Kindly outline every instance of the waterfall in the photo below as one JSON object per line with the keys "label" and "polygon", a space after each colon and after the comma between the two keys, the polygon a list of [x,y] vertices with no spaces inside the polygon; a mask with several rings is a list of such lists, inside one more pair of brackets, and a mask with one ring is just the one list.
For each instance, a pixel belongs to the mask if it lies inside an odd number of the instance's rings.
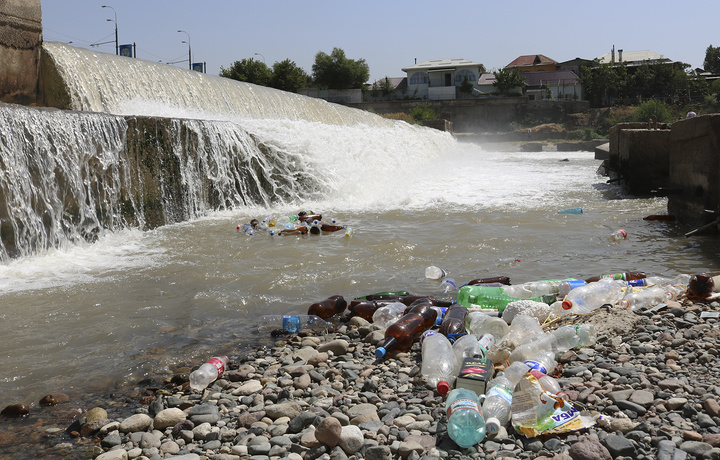
{"label": "waterfall", "polygon": [[55,42],[47,42],[43,44],[44,55],[52,60],[68,91],[72,110],[101,112],[122,115],[136,115],[229,120],[241,118],[302,120],[341,125],[367,124],[373,126],[387,126],[393,123],[371,113],[296,94],[220,77],[205,74],[164,64],[95,52]]}

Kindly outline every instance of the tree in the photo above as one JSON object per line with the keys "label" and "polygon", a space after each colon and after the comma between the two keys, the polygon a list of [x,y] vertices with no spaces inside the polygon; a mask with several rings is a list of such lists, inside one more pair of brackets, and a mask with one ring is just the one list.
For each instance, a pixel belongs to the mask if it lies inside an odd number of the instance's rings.
{"label": "tree", "polygon": [[711,72],[714,74],[720,74],[720,47],[713,47],[711,44],[706,50],[704,62],[704,70]]}
{"label": "tree", "polygon": [[459,89],[459,91],[467,94],[471,94],[474,88],[473,84],[467,76],[465,76],[461,85]]}
{"label": "tree", "polygon": [[387,97],[388,100],[390,100],[390,95],[395,91],[395,87],[394,86],[388,77],[387,76],[380,82],[379,89],[382,96]]}
{"label": "tree", "polygon": [[347,58],[344,51],[339,48],[334,48],[330,55],[323,52],[318,52],[315,57],[315,62],[312,67],[313,80],[316,85],[323,88],[340,90],[362,88],[363,84],[369,79],[369,67],[364,59],[354,60]]}
{"label": "tree", "polygon": [[501,94],[507,94],[512,90],[518,88],[524,88],[525,84],[525,78],[521,76],[516,68],[511,69],[502,69],[493,72],[496,81],[492,83],[494,87],[496,87]]}
{"label": "tree", "polygon": [[268,86],[271,80],[272,75],[272,71],[268,68],[264,62],[257,61],[251,58],[237,61],[228,69],[221,67],[220,76],[246,82],[264,86]]}
{"label": "tree", "polygon": [[586,98],[592,102],[595,106],[601,105],[611,99],[625,95],[625,91],[627,86],[627,69],[625,65],[613,66],[610,64],[600,64],[599,66],[591,68],[587,67],[583,67],[582,76],[580,79],[585,89]]}
{"label": "tree", "polygon": [[270,86],[282,90],[290,92],[296,92],[300,88],[308,87],[309,78],[308,74],[293,61],[287,59],[283,61],[273,64],[272,75],[270,81]]}

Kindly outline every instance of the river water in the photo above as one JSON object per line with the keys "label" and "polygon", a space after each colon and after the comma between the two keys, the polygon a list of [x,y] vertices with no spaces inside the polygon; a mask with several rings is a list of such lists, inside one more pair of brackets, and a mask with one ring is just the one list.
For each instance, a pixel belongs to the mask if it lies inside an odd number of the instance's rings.
{"label": "river water", "polygon": [[[130,229],[106,233],[96,244],[78,244],[0,265],[0,318],[4,339],[0,344],[0,405],[18,402],[33,404],[50,391],[83,392],[135,382],[145,377],[166,372],[179,363],[198,364],[214,354],[239,354],[243,348],[268,339],[257,334],[259,314],[306,313],[308,305],[337,293],[349,298],[377,291],[402,288],[418,294],[435,294],[438,284],[423,277],[427,265],[443,267],[459,283],[484,276],[509,275],[514,283],[569,276],[578,277],[636,269],[658,276],[720,269],[718,240],[701,236],[686,239],[673,223],[642,220],[645,216],[665,213],[665,198],[630,198],[595,173],[599,163],[590,152],[502,153],[483,150],[479,145],[451,142],[446,150],[418,156],[404,167],[382,168],[375,163],[393,164],[398,158],[366,158],[371,175],[359,169],[356,177],[338,175],[325,193],[312,200],[269,207],[244,207],[149,231]],[[352,228],[352,234],[290,237],[238,234],[236,226],[254,217],[274,216],[280,221],[302,209],[311,209]],[[610,243],[606,237],[619,227],[628,231],[627,240]],[[557,214],[560,210],[582,206],[583,214]],[[334,153],[328,155],[339,170],[346,168]]]}

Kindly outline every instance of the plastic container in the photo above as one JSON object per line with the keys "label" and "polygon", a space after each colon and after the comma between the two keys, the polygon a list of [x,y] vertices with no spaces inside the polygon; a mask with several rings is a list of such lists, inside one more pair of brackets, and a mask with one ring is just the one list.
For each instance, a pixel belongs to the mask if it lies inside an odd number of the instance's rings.
{"label": "plastic container", "polygon": [[655,306],[668,300],[667,291],[664,287],[655,285],[643,288],[629,288],[627,289],[623,298],[619,302],[620,307],[634,311],[640,310],[644,308],[650,308]]}
{"label": "plastic container", "polygon": [[481,278],[472,280],[467,283],[467,285],[493,284],[510,285],[510,278],[506,276],[497,276],[495,277]]}
{"label": "plastic container", "polygon": [[568,279],[566,280],[546,280],[529,282],[518,285],[502,286],[509,296],[521,299],[530,299],[534,297],[549,296],[560,296],[564,297],[571,289],[587,284],[581,280]]}
{"label": "plastic container", "polygon": [[408,307],[404,304],[400,302],[392,302],[377,309],[372,316],[372,322],[378,326],[385,329],[398,320],[404,315]]}
{"label": "plastic container", "polygon": [[352,300],[346,309],[348,310],[347,317],[360,317],[368,321],[372,321],[374,313],[381,307],[388,304],[388,301],[378,301],[356,300]]}
{"label": "plastic container", "polygon": [[320,302],[312,304],[308,309],[308,315],[315,315],[327,320],[334,316],[343,312],[347,308],[347,303],[342,295],[334,295]]}
{"label": "plastic container", "polygon": [[422,359],[421,372],[430,387],[437,390],[439,394],[443,395],[447,393],[456,380],[459,370],[459,366],[453,352],[453,347],[448,339],[442,334],[432,331],[427,331],[423,334],[422,345]]}
{"label": "plastic container", "polygon": [[481,442],[485,436],[485,422],[478,397],[474,391],[462,388],[452,390],[448,395],[446,402],[447,430],[449,436],[460,448],[467,448],[473,446]]}
{"label": "plastic container", "polygon": [[595,310],[603,305],[608,304],[613,305],[620,301],[624,294],[623,288],[628,284],[622,281],[611,279],[603,279],[596,282],[591,282],[584,286],[576,288],[569,292],[562,304],[562,308],[566,313],[585,314]]}
{"label": "plastic container", "polygon": [[633,272],[616,273],[596,276],[586,279],[586,283],[591,283],[607,278],[616,280],[629,281],[637,280],[646,278],[646,273],[639,271],[631,271]]}
{"label": "plastic container", "polygon": [[213,357],[190,374],[189,378],[190,384],[190,389],[198,391],[203,390],[213,382],[222,376],[229,361],[228,356],[222,356],[218,357]]}
{"label": "plastic container", "polygon": [[618,229],[610,234],[607,239],[612,242],[616,241],[620,241],[626,239],[627,235],[627,232],[623,229]]}
{"label": "plastic container", "polygon": [[577,346],[581,348],[591,346],[595,344],[597,340],[597,334],[595,328],[592,324],[586,323],[585,324],[575,325],[576,333],[579,339]]}
{"label": "plastic container", "polygon": [[385,332],[385,338],[381,344],[376,348],[375,353],[376,357],[383,358],[390,351],[408,351],[424,332],[433,326],[437,317],[437,313],[429,304],[421,304],[409,309],[409,312],[387,328]]}
{"label": "plastic container", "polygon": [[537,353],[530,359],[525,361],[524,363],[529,366],[530,369],[533,369],[543,373],[544,374],[548,374],[552,372],[557,365],[557,363],[554,358],[555,354],[549,350],[542,350]]}
{"label": "plastic container", "polygon": [[457,286],[453,278],[445,278],[440,285],[438,292],[440,299],[447,300],[455,300],[457,291]]}
{"label": "plastic container", "polygon": [[562,390],[558,381],[558,380],[553,377],[536,370],[530,370],[529,372],[537,379],[541,386],[543,390],[555,395],[563,397],[567,400],[567,396]]}
{"label": "plastic container", "polygon": [[491,334],[493,337],[495,342],[499,342],[508,332],[510,327],[502,318],[491,316],[482,312],[469,312],[465,321],[465,327],[467,332],[473,334],[477,337],[482,337],[487,334]]}
{"label": "plastic container", "polygon": [[448,308],[443,317],[442,323],[440,325],[439,332],[448,338],[452,342],[460,336],[466,333],[465,320],[468,314],[467,308],[459,304],[455,304]]}
{"label": "plastic container", "polygon": [[580,338],[574,325],[567,325],[565,326],[561,326],[550,333],[551,339],[551,347],[554,352],[564,352],[574,348],[579,344]]}
{"label": "plastic container", "polygon": [[259,318],[259,324],[258,331],[262,333],[278,331],[284,331],[292,334],[296,334],[302,332],[310,332],[323,333],[327,331],[328,325],[327,321],[315,315],[264,315]]}
{"label": "plastic container", "polygon": [[575,207],[577,208],[570,208],[558,211],[558,214],[583,214],[583,208],[579,207]]}
{"label": "plastic container", "polygon": [[428,266],[425,271],[425,275],[427,279],[431,279],[438,280],[446,276],[446,272],[440,268],[435,266]]}
{"label": "plastic container", "polygon": [[495,343],[494,338],[491,334],[487,334],[479,339],[473,334],[467,334],[460,337],[452,344],[455,357],[459,366],[462,366],[463,361],[467,358],[474,357],[484,358],[487,354],[487,352]]}
{"label": "plastic container", "polygon": [[[459,289],[456,302],[468,308],[478,307],[492,311],[497,311],[502,312],[509,303],[514,301],[521,300],[508,295],[504,288],[500,286],[489,286],[481,284],[477,285],[465,285]],[[543,296],[530,298],[540,302],[550,303],[555,300],[555,296]]]}
{"label": "plastic container", "polygon": [[707,273],[698,273],[692,275],[689,280],[687,294],[688,299],[695,301],[707,299],[712,294],[714,287],[714,279]]}
{"label": "plastic container", "polygon": [[529,368],[525,363],[517,362],[512,364],[502,373],[488,383],[488,388],[485,399],[482,406],[483,413],[486,418],[486,432],[488,436],[493,436],[497,434],[500,428],[506,425],[510,421],[512,400],[514,389],[524,375],[528,372]]}

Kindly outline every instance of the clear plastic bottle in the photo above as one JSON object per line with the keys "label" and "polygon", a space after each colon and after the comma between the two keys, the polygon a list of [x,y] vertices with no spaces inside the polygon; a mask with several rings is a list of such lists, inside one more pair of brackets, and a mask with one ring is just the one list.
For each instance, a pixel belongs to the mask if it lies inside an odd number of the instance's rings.
{"label": "clear plastic bottle", "polygon": [[474,391],[465,388],[453,389],[448,395],[446,402],[447,430],[449,436],[460,448],[469,448],[481,442],[485,436],[485,422],[478,397]]}
{"label": "clear plastic bottle", "polygon": [[567,325],[565,326],[561,326],[550,333],[552,340],[551,345],[553,352],[564,352],[574,348],[578,345],[580,338],[574,325]]}
{"label": "clear plastic bottle", "polygon": [[562,389],[557,379],[553,377],[543,373],[537,370],[530,370],[530,374],[531,374],[537,379],[541,386],[543,390],[547,392],[567,399],[567,395],[565,393]]}
{"label": "clear plastic bottle", "polygon": [[440,285],[438,290],[439,298],[445,300],[452,300],[456,298],[457,292],[457,286],[453,278],[445,278]]}
{"label": "clear plastic bottle", "polygon": [[446,276],[446,272],[440,268],[435,266],[428,266],[425,271],[425,276],[427,277],[425,278],[438,280]]}
{"label": "clear plastic bottle", "polygon": [[616,241],[620,241],[626,239],[627,235],[627,232],[623,229],[618,229],[610,234],[607,239],[612,242]]}
{"label": "clear plastic bottle", "polygon": [[294,334],[302,332],[310,332],[323,333],[327,332],[328,325],[327,321],[315,315],[265,315],[260,317],[258,331],[262,333],[277,331],[279,330]]}
{"label": "clear plastic bottle", "polygon": [[628,288],[625,293],[624,297],[620,300],[619,305],[620,307],[634,311],[640,310],[644,308],[649,308],[667,301],[667,292],[665,288],[656,285],[643,288]]}
{"label": "clear plastic bottle", "polygon": [[402,317],[408,307],[404,304],[400,302],[393,302],[378,308],[374,313],[372,317],[372,322],[382,328],[387,329],[392,324]]}
{"label": "clear plastic bottle", "polygon": [[576,333],[578,335],[579,339],[577,346],[581,348],[591,346],[595,344],[597,340],[597,335],[595,327],[589,323],[583,323],[585,324],[575,325]]}
{"label": "clear plastic bottle", "polygon": [[470,312],[467,316],[465,322],[466,331],[478,337],[482,337],[486,334],[492,334],[495,342],[499,342],[508,332],[510,327],[504,319],[498,317],[494,317],[482,312]]}
{"label": "clear plastic bottle", "polygon": [[442,395],[446,394],[455,381],[459,372],[459,366],[453,352],[453,347],[447,337],[434,331],[427,331],[423,334],[422,343],[422,361],[421,372],[431,388],[437,389],[438,393]]}
{"label": "clear plastic bottle", "polygon": [[529,368],[525,363],[519,362],[514,362],[506,370],[488,383],[488,388],[485,399],[482,406],[482,410],[486,420],[486,431],[488,436],[493,436],[497,434],[500,428],[509,422],[511,414],[512,396],[515,388],[523,376],[528,372]]}
{"label": "clear plastic bottle", "polygon": [[624,295],[623,288],[627,286],[627,282],[620,280],[604,279],[595,282],[591,282],[584,286],[576,288],[570,291],[562,303],[562,307],[566,312],[578,314],[585,314],[595,310],[605,304],[615,305]]}
{"label": "clear plastic bottle", "polygon": [[537,353],[530,359],[524,362],[532,369],[537,370],[545,374],[551,373],[557,365],[557,363],[554,358],[555,354],[549,350],[542,350]]}
{"label": "clear plastic bottle", "polygon": [[510,363],[518,361],[524,361],[529,360],[542,351],[552,349],[553,339],[552,335],[543,332],[525,336],[522,341],[510,354],[508,360]]}
{"label": "clear plastic bottle", "polygon": [[204,389],[214,381],[222,376],[229,361],[228,356],[221,356],[219,357],[213,357],[190,374],[189,378],[190,384],[190,388],[193,390],[199,391]]}
{"label": "clear plastic bottle", "polygon": [[494,337],[490,334],[486,334],[480,340],[473,334],[467,334],[457,339],[453,344],[453,352],[458,363],[461,366],[465,358],[478,356],[485,357],[488,349],[490,349],[494,343]]}

